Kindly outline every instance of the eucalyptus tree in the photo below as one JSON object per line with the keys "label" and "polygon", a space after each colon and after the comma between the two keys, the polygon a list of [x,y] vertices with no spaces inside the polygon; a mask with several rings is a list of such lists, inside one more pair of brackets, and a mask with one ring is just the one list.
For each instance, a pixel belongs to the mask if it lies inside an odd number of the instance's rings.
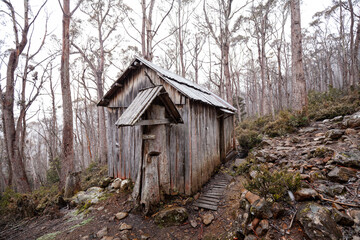
{"label": "eucalyptus tree", "polygon": [[[6,80],[5,88],[0,87],[0,101],[2,109],[2,116],[4,137],[9,169],[8,183],[16,190],[20,192],[28,192],[31,190],[28,178],[26,174],[25,163],[24,149],[26,134],[26,114],[32,104],[39,95],[44,82],[43,79],[39,81],[37,68],[41,63],[30,64],[39,53],[44,45],[47,34],[46,29],[41,43],[36,50],[31,49],[35,22],[47,1],[43,2],[37,11],[33,14],[28,0],[23,0],[23,13],[17,12],[15,8],[11,2],[6,0],[0,0],[9,10],[5,13],[10,19],[12,27],[15,46],[8,50],[9,54],[7,63]],[[15,90],[16,86],[20,86],[18,100],[19,112],[16,119],[14,105],[16,99]],[[27,96],[27,85],[33,85],[29,96]],[[21,66],[18,65],[21,61]]]}
{"label": "eucalyptus tree", "polygon": [[302,52],[302,42],[301,23],[300,0],[290,0],[291,18],[291,41],[292,63],[292,82],[293,80],[292,88],[292,92],[293,96],[291,105],[293,110],[300,112],[305,111],[306,113],[308,103],[306,87],[306,83],[304,71]]}
{"label": "eucalyptus tree", "polygon": [[[233,0],[216,0],[210,3],[203,0],[203,10],[204,14],[205,22],[204,26],[208,29],[210,35],[215,42],[219,49],[221,54],[220,58],[221,64],[220,91],[220,96],[225,98],[228,102],[232,103],[232,98],[233,98],[230,68],[229,63],[230,59],[229,58],[231,44],[233,44],[236,39],[236,35],[241,26],[243,20],[243,16],[239,13],[248,5],[249,1],[248,1],[237,7]],[[222,75],[225,75],[223,80]]]}
{"label": "eucalyptus tree", "polygon": [[[104,94],[104,69],[110,64],[109,62],[112,52],[119,46],[121,37],[116,31],[118,26],[123,20],[123,13],[128,10],[121,0],[108,0],[104,1],[100,0],[95,1],[87,0],[80,6],[80,10],[84,15],[86,19],[85,23],[79,18],[74,21],[77,25],[75,28],[76,35],[72,39],[71,45],[72,44],[82,57],[91,70],[91,74],[95,81],[98,101],[101,100]],[[106,129],[105,112],[104,108],[98,108],[98,118],[100,161],[102,163],[107,163],[107,144]]]}

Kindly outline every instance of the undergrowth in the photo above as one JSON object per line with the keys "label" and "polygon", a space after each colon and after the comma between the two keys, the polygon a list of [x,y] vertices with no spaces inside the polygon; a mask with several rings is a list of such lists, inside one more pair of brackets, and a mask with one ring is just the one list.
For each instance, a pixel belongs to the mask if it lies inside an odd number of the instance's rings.
{"label": "undergrowth", "polygon": [[249,181],[245,186],[245,188],[252,192],[253,192],[266,199],[270,199],[273,201],[281,201],[286,200],[289,191],[295,192],[301,185],[301,181],[300,174],[296,173],[288,172],[287,169],[270,171],[265,165],[256,165],[253,167],[251,167],[251,171],[256,171],[256,177]]}
{"label": "undergrowth", "polygon": [[283,110],[279,112],[274,116],[268,115],[262,116],[255,118],[249,118],[242,121],[236,128],[236,135],[240,146],[245,153],[249,152],[252,148],[257,147],[261,142],[264,136],[273,137],[283,136],[287,134],[295,132],[300,127],[308,126],[311,120],[316,120],[331,119],[337,116],[344,115],[348,115],[360,110],[360,105],[359,90],[354,90],[349,93],[330,87],[328,92],[317,92],[311,91],[308,95],[308,109],[306,113],[294,113],[288,110]]}

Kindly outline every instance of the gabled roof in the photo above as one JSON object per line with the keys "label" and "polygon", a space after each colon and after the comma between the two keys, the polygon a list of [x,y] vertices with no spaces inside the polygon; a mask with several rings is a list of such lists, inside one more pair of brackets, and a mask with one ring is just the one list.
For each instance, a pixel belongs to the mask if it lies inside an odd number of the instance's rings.
{"label": "gabled roof", "polygon": [[218,96],[207,89],[191,81],[158,66],[140,57],[135,57],[132,63],[119,78],[111,87],[98,104],[98,106],[107,106],[109,100],[116,91],[123,80],[133,69],[133,66],[140,62],[141,63],[158,73],[161,78],[176,89],[181,93],[187,97],[194,100],[200,101],[207,104],[224,109],[231,110],[229,111],[234,112],[237,110],[233,106]]}
{"label": "gabled roof", "polygon": [[[171,118],[168,122],[177,123],[183,123],[181,116],[177,109],[162,86],[157,86],[141,90],[130,105],[120,117],[115,124],[117,127],[124,126],[132,126],[136,124],[147,109],[151,105],[153,101],[157,98],[164,104],[166,110]],[[163,121],[167,119],[160,119],[156,123],[154,120],[152,124],[158,124],[159,122],[164,123],[168,123]],[[152,123],[147,122],[149,123],[145,125],[151,125]]]}

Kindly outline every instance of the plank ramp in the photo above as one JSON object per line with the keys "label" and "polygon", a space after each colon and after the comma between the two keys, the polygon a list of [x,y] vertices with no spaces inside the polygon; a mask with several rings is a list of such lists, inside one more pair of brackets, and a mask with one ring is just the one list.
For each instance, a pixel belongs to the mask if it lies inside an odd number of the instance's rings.
{"label": "plank ramp", "polygon": [[223,194],[228,184],[228,180],[227,180],[225,175],[223,174],[219,174],[210,180],[210,182],[204,187],[204,191],[201,194],[199,198],[194,202],[193,206],[210,210],[216,211],[222,199],[224,199]]}

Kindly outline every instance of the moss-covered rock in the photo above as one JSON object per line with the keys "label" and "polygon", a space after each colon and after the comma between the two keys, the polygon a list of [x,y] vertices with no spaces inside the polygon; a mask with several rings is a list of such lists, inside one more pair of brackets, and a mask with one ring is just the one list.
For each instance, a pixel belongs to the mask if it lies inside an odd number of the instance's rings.
{"label": "moss-covered rock", "polygon": [[161,226],[170,226],[179,225],[187,220],[188,216],[188,214],[185,208],[181,207],[170,207],[172,208],[167,208],[162,210],[155,215],[155,223]]}
{"label": "moss-covered rock", "polygon": [[305,204],[301,205],[297,215],[297,219],[302,226],[306,234],[310,239],[325,240],[330,240],[328,239],[335,240],[342,239],[342,232],[338,227],[336,223],[331,216],[331,212],[326,208],[314,202],[310,202]]}

